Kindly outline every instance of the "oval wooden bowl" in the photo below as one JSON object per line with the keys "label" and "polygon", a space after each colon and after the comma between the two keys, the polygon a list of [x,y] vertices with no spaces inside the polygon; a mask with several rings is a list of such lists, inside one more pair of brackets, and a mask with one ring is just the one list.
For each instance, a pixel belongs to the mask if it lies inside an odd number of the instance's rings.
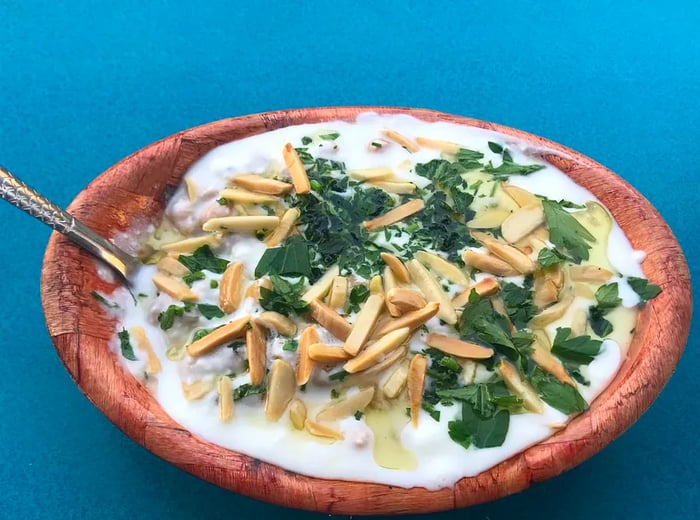
{"label": "oval wooden bowl", "polygon": [[85,395],[118,427],[139,444],[169,462],[201,478],[241,494],[280,505],[337,514],[421,513],[450,509],[487,501],[521,491],[536,482],[558,475],[596,453],[627,429],[650,405],[670,377],[680,357],[688,335],[692,304],[688,269],[680,247],[663,219],[644,197],[605,167],[570,149],[537,136],[495,124],[426,110],[378,107],[343,107],[280,111],[223,120],[184,131],[149,146],[124,159],[94,180],[68,207],[72,214],[108,238],[130,227],[159,219],[168,197],[190,165],[216,145],[290,125],[333,120],[353,120],[360,112],[405,113],[427,121],[444,121],[494,130],[523,139],[544,150],[541,157],[564,171],[577,182],[590,190],[607,206],[636,249],[647,251],[643,269],[652,282],[664,288],[662,293],[642,310],[628,357],[612,383],[585,412],[557,434],[473,478],[464,478],[451,488],[431,492],[422,488],[406,489],[377,484],[319,479],[294,473],[206,442],[188,432],[166,415],[148,391],[122,368],[107,343],[115,333],[115,324],[91,295],[92,290],[110,292],[114,287],[98,277],[93,259],[60,235],[53,233],[45,253],[41,284],[43,306],[50,336],[66,369]]}

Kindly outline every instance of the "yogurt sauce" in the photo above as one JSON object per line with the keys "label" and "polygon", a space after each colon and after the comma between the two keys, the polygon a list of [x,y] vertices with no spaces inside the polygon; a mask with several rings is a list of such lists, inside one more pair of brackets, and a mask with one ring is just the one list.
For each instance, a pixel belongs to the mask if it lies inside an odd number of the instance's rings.
{"label": "yogurt sauce", "polygon": [[[451,486],[464,476],[474,476],[549,436],[569,417],[545,404],[544,414],[511,414],[510,427],[502,447],[467,450],[451,440],[445,423],[458,416],[461,407],[437,405],[442,417],[438,423],[421,410],[420,427],[414,428],[408,424],[385,435],[395,435],[414,459],[411,471],[380,467],[373,456],[374,432],[364,421],[350,417],[338,423],[346,440],[330,443],[291,428],[286,414],[277,422],[266,421],[261,401],[256,397],[236,401],[233,421],[220,423],[213,375],[239,370],[242,363],[229,348],[220,348],[205,356],[172,361],[165,356],[170,346],[158,325],[157,315],[171,304],[179,303],[165,294],[156,295],[151,278],[157,272],[154,266],[143,266],[135,276],[133,292],[140,295],[137,306],[123,289],[111,296],[121,307],[116,311],[124,328],[142,325],[163,368],[145,381],[165,411],[178,423],[205,440],[297,472],[316,477],[384,483],[404,487],[422,487],[433,489]],[[427,123],[405,115],[380,115],[369,113],[359,115],[355,124],[339,121],[284,128],[217,147],[195,163],[186,174],[200,188],[196,205],[189,202],[184,186],[179,187],[165,213],[183,229],[196,229],[202,221],[219,215],[216,200],[227,179],[239,173],[262,172],[276,163],[282,168],[280,151],[286,142],[298,143],[301,137],[331,131],[341,134],[335,141],[313,142],[322,157],[344,161],[348,170],[394,165],[398,176],[424,187],[430,181],[411,172],[411,165],[439,157],[439,152],[423,148],[412,155],[396,144],[378,154],[367,151],[367,143],[385,128],[395,129],[408,136],[423,136],[460,143],[483,154],[497,166],[501,159],[487,147],[488,140],[507,144],[516,163],[537,162],[524,153],[531,145],[494,132],[442,122]],[[581,372],[590,380],[590,386],[578,385],[580,393],[590,403],[609,384],[624,358],[636,315],[629,309],[626,330],[622,325],[625,315],[615,322],[618,341],[605,340],[599,356]],[[578,204],[597,199],[550,164],[546,168],[528,176],[511,175],[510,183],[556,200],[564,198]],[[616,271],[626,276],[643,276],[640,264],[643,254],[634,251],[615,222],[608,243],[608,259]],[[250,278],[266,246],[254,237],[230,236],[225,239],[223,257],[244,263],[246,276]],[[249,297],[234,314],[200,323],[174,325],[196,327],[215,327],[247,313],[254,317],[263,310]],[[200,294],[202,303],[218,304],[217,291],[209,285],[221,276],[207,272],[207,279],[194,282],[192,289]],[[119,353],[119,343],[115,340],[112,345],[128,370],[144,381],[146,355],[136,348],[137,361],[126,361]],[[548,326],[550,334],[569,319],[576,308],[586,309],[594,301],[578,297],[562,319]],[[281,357],[294,364],[295,353],[282,350],[282,340],[268,342],[268,358]],[[631,308],[640,301],[622,278],[617,279],[624,307]],[[203,381],[204,398],[189,401],[184,397],[182,383],[189,384]],[[306,402],[327,403],[327,391],[311,390],[302,395]],[[232,379],[233,388],[250,381],[247,372]]]}

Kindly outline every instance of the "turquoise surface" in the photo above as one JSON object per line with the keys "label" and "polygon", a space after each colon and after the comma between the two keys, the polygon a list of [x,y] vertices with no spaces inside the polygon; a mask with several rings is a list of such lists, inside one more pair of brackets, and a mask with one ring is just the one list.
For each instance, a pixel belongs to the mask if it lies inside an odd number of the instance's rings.
{"label": "turquoise surface", "polygon": [[[138,148],[181,129],[226,117],[289,107],[359,104],[418,106],[494,121],[552,138],[606,164],[646,195],[671,225],[686,252],[694,279],[699,279],[698,143],[700,136],[700,5],[697,1],[461,2],[384,1],[358,7],[356,2],[119,1],[115,2],[7,0],[0,3],[0,162],[63,206],[100,172]],[[39,273],[49,230],[5,203],[0,203],[0,270],[3,280],[0,328],[0,518],[214,518],[283,517],[300,519],[325,517],[267,505],[223,491],[161,461],[124,436],[81,395],[61,365],[46,334],[39,299]],[[432,517],[441,519],[590,518],[691,518],[700,516],[698,457],[699,333],[697,322],[679,368],[655,404],[627,433],[595,457],[565,475],[498,502]]]}

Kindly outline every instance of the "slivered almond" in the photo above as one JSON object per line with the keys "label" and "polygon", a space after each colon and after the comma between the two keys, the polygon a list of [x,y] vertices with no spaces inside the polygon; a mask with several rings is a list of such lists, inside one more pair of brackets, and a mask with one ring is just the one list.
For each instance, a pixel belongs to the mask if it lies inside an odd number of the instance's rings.
{"label": "slivered almond", "polygon": [[574,300],[574,295],[570,292],[566,295],[561,297],[559,302],[545,309],[538,314],[530,321],[530,325],[534,328],[540,328],[553,322],[562,317]]}
{"label": "slivered almond", "polygon": [[400,259],[389,253],[383,252],[380,253],[380,257],[391,270],[395,276],[398,282],[403,283],[410,283],[410,275],[406,267]]}
{"label": "slivered almond", "polygon": [[320,278],[306,291],[301,299],[310,304],[313,300],[319,299],[319,300],[326,296],[329,291],[335,277],[339,276],[340,271],[338,265],[333,265],[328,269],[324,275]]}
{"label": "slivered almond", "polygon": [[417,188],[416,185],[410,182],[390,181],[371,181],[367,183],[372,186],[382,190],[388,193],[395,194],[414,194]]}
{"label": "slivered almond", "polygon": [[278,225],[270,236],[266,241],[266,245],[269,247],[276,247],[284,241],[294,227],[300,215],[300,210],[296,208],[287,209],[282,216]]}
{"label": "slivered almond", "polygon": [[350,416],[358,412],[363,412],[372,400],[375,393],[375,388],[371,386],[360,390],[360,391],[342,399],[336,400],[332,402],[319,411],[316,416],[316,421],[331,421],[340,420]]}
{"label": "slivered almond", "polygon": [[407,326],[406,327],[387,333],[368,346],[355,357],[344,364],[343,369],[350,373],[358,372],[366,369],[374,364],[384,355],[394,350],[407,340],[410,334],[410,330]]}
{"label": "slivered almond", "polygon": [[490,298],[493,309],[502,316],[508,325],[510,329],[511,335],[518,331],[513,324],[508,313],[503,300],[500,296],[495,296]]}
{"label": "slivered almond", "polygon": [[352,327],[352,329],[343,346],[344,351],[351,356],[355,356],[362,348],[368,339],[384,307],[384,296],[381,294],[370,294],[370,295],[359,312]]}
{"label": "slivered almond", "polygon": [[533,303],[540,309],[541,309],[557,301],[559,293],[559,289],[551,279],[543,274],[541,275],[536,275],[534,278],[533,290],[534,288]]}
{"label": "slivered almond", "polygon": [[341,346],[334,346],[322,343],[314,343],[309,346],[308,353],[309,358],[318,364],[336,364],[346,361],[352,357],[352,356],[345,351]]}
{"label": "slivered almond", "polygon": [[613,275],[612,271],[593,265],[578,265],[569,267],[569,275],[572,281],[579,282],[587,282],[604,283],[611,279]]}
{"label": "slivered almond", "polygon": [[436,333],[429,333],[426,339],[427,345],[447,353],[461,358],[474,359],[487,359],[493,356],[494,352],[493,349],[472,343],[460,340],[456,338]]}
{"label": "slivered almond", "polygon": [[225,313],[229,314],[235,311],[240,305],[243,294],[243,286],[244,264],[236,262],[229,265],[224,272],[220,281],[219,288],[219,306]]}
{"label": "slivered almond", "polygon": [[346,277],[341,276],[337,276],[333,278],[327,301],[329,306],[336,309],[340,309],[344,308],[346,302],[348,291],[348,281]]}
{"label": "slivered almond", "polygon": [[228,422],[232,419],[234,403],[233,398],[233,391],[230,377],[224,376],[219,378],[217,385],[217,389],[219,402],[219,420],[222,422]]}
{"label": "slivered almond", "polygon": [[451,154],[455,154],[462,148],[459,144],[447,141],[441,140],[437,140],[429,138],[423,137],[416,137],[415,141],[419,145],[423,147],[432,149],[440,151],[446,153]]}
{"label": "slivered almond", "polygon": [[427,358],[421,354],[417,354],[410,361],[407,380],[407,384],[410,407],[410,414],[412,423],[415,429],[418,427],[420,410],[425,381],[425,375],[427,367]]}
{"label": "slivered almond", "polygon": [[586,312],[582,309],[578,309],[574,313],[570,327],[571,329],[571,336],[574,337],[585,335],[587,331],[588,321],[588,317]]}
{"label": "slivered almond", "polygon": [[372,338],[377,338],[402,328],[407,327],[412,331],[419,327],[436,315],[440,307],[439,302],[429,302],[424,308],[404,314],[398,318],[389,319],[385,321],[378,323],[376,328],[372,334]]}
{"label": "slivered almond", "polygon": [[415,153],[419,151],[419,146],[412,140],[406,137],[395,131],[386,129],[382,131],[383,135],[395,142],[404,148],[411,153]]}
{"label": "slivered almond", "polygon": [[501,188],[518,206],[523,207],[535,204],[541,204],[541,200],[530,192],[517,186],[505,183],[501,183]]}
{"label": "slivered almond", "polygon": [[198,188],[196,184],[191,177],[186,177],[184,180],[187,197],[190,202],[195,202],[197,199],[197,194]]}
{"label": "slivered almond", "polygon": [[391,306],[396,309],[397,315],[391,314],[395,317],[413,311],[424,308],[427,304],[425,299],[421,294],[411,289],[398,287],[387,291],[385,299],[387,307]]}
{"label": "slivered almond", "polygon": [[257,323],[269,330],[273,330],[282,336],[291,337],[295,335],[297,331],[297,327],[295,323],[286,316],[282,314],[272,311],[263,311],[256,319]]}
{"label": "slivered almond", "polygon": [[415,255],[416,259],[425,266],[430,268],[447,280],[456,284],[465,286],[470,284],[466,275],[459,267],[439,256],[435,254],[424,251],[418,251]]}
{"label": "slivered almond", "polygon": [[545,227],[539,227],[541,228],[537,228],[533,233],[533,237],[534,236],[539,239],[545,241],[549,241],[549,230]]}
{"label": "slivered almond", "polygon": [[302,400],[298,399],[293,399],[289,406],[289,414],[290,420],[294,428],[298,430],[302,430],[307,416],[307,410],[306,406]]}
{"label": "slivered almond", "polygon": [[544,331],[539,330],[534,332],[534,341],[532,345],[532,349],[531,358],[540,368],[556,377],[561,382],[570,385],[576,389],[576,384],[570,376],[563,365],[550,351],[549,340]]}
{"label": "slivered almond", "polygon": [[231,216],[227,217],[219,217],[210,219],[205,222],[201,228],[205,231],[221,231],[245,233],[254,233],[260,230],[274,229],[279,225],[280,219],[276,216]]}
{"label": "slivered almond", "polygon": [[408,347],[404,345],[382,357],[376,364],[365,370],[357,374],[349,375],[346,379],[346,384],[357,386],[361,384],[374,384],[379,376],[386,370],[405,358],[408,352]]}
{"label": "slivered almond", "polygon": [[147,362],[146,373],[152,375],[161,371],[161,364],[149,340],[143,327],[137,325],[131,328],[130,331],[136,342],[139,349],[146,353],[147,357]]}
{"label": "slivered almond", "polygon": [[286,182],[268,178],[255,174],[245,174],[243,175],[237,175],[231,178],[231,181],[236,185],[251,191],[253,192],[271,195],[282,195],[290,192],[293,187],[293,185]]}
{"label": "slivered almond", "polygon": [[513,246],[505,244],[490,236],[484,233],[475,231],[471,233],[475,239],[482,243],[490,252],[509,264],[521,274],[529,274],[535,271],[537,266],[533,260]]}
{"label": "slivered almond", "polygon": [[189,269],[172,256],[166,255],[157,262],[156,266],[158,270],[170,275],[182,277],[190,273]]}
{"label": "slivered almond", "polygon": [[517,242],[531,233],[537,228],[544,223],[544,215],[541,203],[521,207],[508,216],[501,224],[501,232],[504,239],[511,244]]}
{"label": "slivered almond", "polygon": [[309,316],[340,340],[345,341],[351,332],[352,326],[341,316],[334,310],[319,300],[312,300],[309,304],[310,309]]}
{"label": "slivered almond", "polygon": [[296,192],[299,194],[309,193],[310,189],[310,183],[305,168],[294,147],[289,143],[285,143],[282,153],[284,161],[289,173]]}
{"label": "slivered almond", "polygon": [[251,320],[250,327],[246,332],[246,347],[248,359],[250,377],[252,385],[260,385],[263,381],[266,374],[267,348],[267,341],[265,328]]}
{"label": "slivered almond", "polygon": [[269,374],[266,391],[265,407],[264,408],[267,420],[272,421],[277,421],[283,415],[289,404],[294,397],[296,390],[295,376],[293,367],[287,362],[281,359],[275,359],[272,363]]}
{"label": "slivered almond", "polygon": [[383,296],[384,291],[383,282],[381,275],[376,275],[370,279],[368,286],[369,288],[370,294],[380,294]]}
{"label": "slivered almond", "polygon": [[206,354],[235,338],[242,336],[250,320],[250,316],[247,315],[232,321],[221,327],[220,327],[203,337],[187,346],[187,352],[192,357],[197,357]]}
{"label": "slivered almond", "polygon": [[577,296],[588,299],[593,300],[595,299],[595,294],[590,284],[582,282],[578,282],[574,284],[573,289],[574,295]]}
{"label": "slivered almond", "polygon": [[420,211],[426,206],[422,199],[413,199],[393,209],[386,213],[368,221],[364,221],[362,225],[367,231],[371,231],[385,227],[400,221]]}
{"label": "slivered almond", "polygon": [[467,304],[472,290],[475,290],[478,295],[482,297],[490,297],[497,293],[500,289],[500,285],[497,279],[488,277],[481,280],[453,298],[452,303],[453,307],[457,308],[462,307]]}
{"label": "slivered almond", "polygon": [[188,238],[162,245],[160,250],[171,252],[186,253],[190,253],[203,246],[207,245],[213,248],[218,246],[221,242],[223,236],[219,233],[209,234],[202,236]]}
{"label": "slivered almond", "polygon": [[469,385],[473,383],[476,375],[477,366],[477,362],[469,360],[465,360],[461,363],[463,367],[462,374],[462,379],[465,385]]}
{"label": "slivered almond", "polygon": [[312,344],[319,343],[320,339],[317,331],[314,326],[307,326],[302,332],[299,338],[298,356],[298,360],[296,376],[296,382],[298,386],[304,385],[308,382],[313,371],[314,364],[313,360],[309,357],[309,348]]}
{"label": "slivered almond", "polygon": [[415,285],[421,290],[428,300],[439,302],[438,318],[451,325],[457,323],[457,316],[450,299],[440,284],[424,266],[417,259],[412,259],[405,264]]}
{"label": "slivered almond", "polygon": [[341,441],[345,439],[343,433],[330,427],[306,418],[305,427],[308,432],[312,435],[319,437],[331,439]]}
{"label": "slivered almond", "polygon": [[409,362],[404,361],[394,369],[382,387],[382,391],[387,398],[394,399],[403,391],[407,383]]}
{"label": "slivered almond", "polygon": [[208,379],[210,380],[200,380],[189,383],[182,382],[181,385],[182,393],[186,400],[192,401],[201,399],[212,391],[215,385],[214,380]]}
{"label": "slivered almond", "polygon": [[497,369],[509,390],[523,401],[523,407],[531,412],[541,414],[544,410],[544,405],[537,394],[528,383],[522,380],[517,370],[506,360],[502,359],[500,363],[497,365]]}
{"label": "slivered almond", "polygon": [[238,188],[225,188],[220,193],[220,197],[235,203],[248,204],[268,204],[277,202],[281,199],[272,195],[258,193]]}
{"label": "slivered almond", "polygon": [[500,208],[489,208],[482,211],[479,211],[474,218],[470,219],[467,223],[467,227],[471,229],[489,229],[498,228],[507,217],[511,214],[508,210]]}
{"label": "slivered almond", "polygon": [[153,276],[152,281],[158,290],[167,294],[178,301],[191,302],[199,300],[199,296],[194,292],[185,284],[179,280],[176,279],[162,273],[157,273]]}
{"label": "slivered almond", "polygon": [[353,179],[359,181],[373,181],[391,179],[394,175],[393,169],[385,167],[383,168],[372,168],[351,170],[348,175]]}
{"label": "slivered almond", "polygon": [[252,298],[256,301],[260,299],[260,289],[263,287],[269,290],[273,289],[271,281],[267,278],[263,278],[254,282],[247,287],[244,296],[246,298]]}
{"label": "slivered almond", "polygon": [[513,266],[497,257],[494,256],[467,250],[462,255],[462,260],[468,265],[483,272],[500,276],[516,276],[520,274]]}
{"label": "slivered almond", "polygon": [[[387,293],[394,289],[398,288],[398,283],[394,274],[388,266],[385,266],[383,274],[384,283],[384,287]],[[392,302],[385,298],[385,304],[390,314],[395,317],[400,316],[402,313],[398,308],[394,306]]]}

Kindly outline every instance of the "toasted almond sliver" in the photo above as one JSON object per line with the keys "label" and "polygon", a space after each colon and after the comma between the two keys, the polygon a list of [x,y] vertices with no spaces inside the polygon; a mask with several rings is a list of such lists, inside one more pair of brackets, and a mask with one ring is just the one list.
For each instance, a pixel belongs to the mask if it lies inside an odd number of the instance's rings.
{"label": "toasted almond sliver", "polygon": [[404,361],[395,368],[382,387],[382,391],[387,398],[394,399],[402,392],[406,385],[408,376],[409,366],[408,362]]}
{"label": "toasted almond sliver", "polygon": [[263,381],[266,374],[267,348],[267,341],[265,329],[255,321],[250,321],[250,327],[246,332],[246,347],[248,359],[250,378],[252,385],[260,385]]}
{"label": "toasted almond sliver", "polygon": [[521,274],[508,263],[495,256],[476,252],[471,250],[467,250],[462,253],[462,257],[466,264],[481,271],[491,274],[501,276],[516,276]]}
{"label": "toasted almond sliver", "polygon": [[406,195],[415,193],[416,189],[417,189],[416,185],[410,182],[405,182],[395,181],[371,181],[367,184],[382,190],[388,193],[397,194],[406,194]]}
{"label": "toasted almond sliver", "polygon": [[348,281],[346,277],[341,276],[337,276],[333,278],[328,297],[328,305],[335,309],[341,309],[345,307],[348,291]]}
{"label": "toasted almond sliver", "polygon": [[267,278],[263,278],[254,282],[247,287],[243,297],[248,298],[252,298],[257,301],[260,299],[260,289],[264,287],[269,290],[273,289],[272,288],[272,282]]}
{"label": "toasted almond sliver", "polygon": [[411,420],[414,428],[418,427],[421,403],[425,382],[425,375],[427,367],[427,358],[421,354],[417,354],[410,361],[408,373],[407,384],[409,399]]}
{"label": "toasted almond sliver", "polygon": [[217,234],[210,234],[202,236],[188,238],[162,245],[160,250],[171,252],[186,253],[190,253],[205,245],[212,247],[217,247],[221,242],[222,238],[221,234],[215,233]]}
{"label": "toasted almond sliver", "polygon": [[295,323],[286,316],[282,314],[272,311],[263,311],[256,319],[257,323],[269,330],[273,330],[282,336],[291,337],[295,335],[297,331],[297,327]]}
{"label": "toasted almond sliver", "polygon": [[219,420],[222,422],[229,422],[233,416],[233,408],[234,404],[233,399],[233,393],[231,379],[227,375],[219,378],[217,385],[217,389],[219,400]]}
{"label": "toasted almond sliver", "polygon": [[299,339],[298,356],[298,360],[296,376],[296,382],[298,386],[306,384],[309,380],[314,368],[314,362],[309,356],[309,347],[313,344],[318,343],[320,340],[317,330],[314,326],[307,326],[301,333]]}
{"label": "toasted almond sliver", "polygon": [[393,209],[386,213],[368,221],[362,223],[363,227],[368,231],[371,231],[385,227],[400,221],[420,211],[426,206],[422,199],[413,199]]}
{"label": "toasted almond sliver", "polygon": [[373,338],[377,338],[401,328],[407,327],[412,331],[419,327],[436,315],[440,307],[439,302],[429,302],[424,308],[404,314],[401,317],[387,320],[379,323],[372,335]]}
{"label": "toasted almond sliver", "polygon": [[503,317],[509,326],[511,334],[513,334],[518,331],[513,324],[508,313],[503,300],[500,296],[496,296],[490,298],[493,309]]}
{"label": "toasted almond sliver", "polygon": [[206,380],[200,380],[189,383],[182,382],[181,385],[182,393],[186,400],[192,401],[201,399],[212,391],[215,385],[214,380],[210,379]]}
{"label": "toasted almond sliver", "polygon": [[[387,294],[391,290],[400,287],[393,272],[388,266],[385,266],[383,273],[384,287]],[[402,314],[392,303],[385,298],[385,303],[387,306],[387,308],[392,316],[396,317]]]}
{"label": "toasted almond sliver", "polygon": [[561,362],[555,356],[551,354],[548,337],[544,331],[539,330],[534,332],[534,341],[532,345],[532,349],[531,358],[540,368],[556,377],[561,382],[570,385],[576,389],[576,384],[570,376]]}
{"label": "toasted almond sliver", "polygon": [[358,355],[345,363],[343,367],[346,372],[353,373],[361,371],[368,368],[374,364],[384,355],[398,348],[403,342],[407,340],[410,334],[410,330],[407,326],[406,327],[387,333],[368,346]]}
{"label": "toasted almond sliver", "polygon": [[384,307],[384,296],[381,294],[370,294],[357,316],[351,332],[344,343],[343,348],[350,356],[355,356],[362,348],[368,339]]}
{"label": "toasted almond sliver", "polygon": [[574,314],[572,320],[571,327],[571,336],[574,337],[585,335],[587,331],[588,321],[588,317],[586,311],[582,309],[577,309]]}
{"label": "toasted almond sliver", "polygon": [[307,416],[307,410],[306,406],[302,400],[294,398],[291,402],[289,406],[289,414],[290,420],[294,428],[298,430],[302,430]]}
{"label": "toasted almond sliver", "polygon": [[295,395],[296,389],[296,384],[294,370],[292,366],[287,362],[281,359],[275,359],[271,365],[267,384],[265,404],[265,415],[268,421],[278,421]]}
{"label": "toasted almond sliver", "polygon": [[314,300],[324,298],[329,291],[335,277],[339,275],[340,271],[338,265],[333,265],[328,269],[324,275],[320,278],[302,295],[302,299],[308,303],[310,303]]}
{"label": "toasted almond sliver", "polygon": [[503,243],[485,233],[473,231],[472,235],[475,239],[482,243],[490,252],[509,264],[521,274],[529,274],[535,271],[537,266],[531,258],[514,247]]}
{"label": "toasted almond sliver", "polygon": [[435,254],[424,251],[418,251],[415,255],[416,259],[425,266],[430,268],[449,281],[462,286],[469,285],[469,280],[463,271],[457,266]]}
{"label": "toasted almond sliver", "polygon": [[404,345],[382,357],[376,364],[365,370],[357,374],[349,375],[346,379],[346,384],[353,386],[359,386],[363,384],[374,384],[383,372],[405,358],[408,352],[408,346]]}
{"label": "toasted almond sliver", "polygon": [[296,193],[301,194],[310,192],[310,183],[305,168],[298,155],[294,147],[290,143],[286,143],[282,151],[285,164],[291,177]]}
{"label": "toasted almond sliver", "polygon": [[544,412],[544,405],[537,394],[527,382],[523,381],[515,368],[510,363],[503,359],[497,366],[497,369],[509,390],[518,397],[523,400],[523,407],[532,412],[540,414]]}
{"label": "toasted almond sliver", "polygon": [[344,440],[344,435],[340,432],[330,427],[311,420],[307,418],[305,422],[305,427],[308,432],[312,435],[324,438],[327,438],[340,441]]}
{"label": "toasted almond sliver", "polygon": [[309,315],[317,322],[340,340],[345,341],[351,332],[352,326],[341,316],[334,310],[319,300],[312,300],[309,304],[310,308]]}
{"label": "toasted almond sliver", "polygon": [[462,147],[459,144],[447,141],[442,140],[438,140],[422,137],[416,137],[415,141],[419,145],[423,147],[437,150],[446,153],[455,155]]}
{"label": "toasted almond sliver", "polygon": [[235,338],[242,336],[250,320],[250,315],[245,315],[215,330],[187,346],[187,353],[192,357],[197,357],[208,353],[218,347],[226,343]]}
{"label": "toasted almond sliver", "polygon": [[533,302],[539,309],[541,309],[557,301],[559,292],[558,288],[551,279],[544,275],[539,276],[535,275],[533,289],[534,289]]}
{"label": "toasted almond sliver", "polygon": [[415,153],[419,151],[419,146],[412,140],[392,130],[382,130],[383,135],[395,142],[404,148],[411,153]]}
{"label": "toasted almond sliver", "polygon": [[349,171],[349,176],[353,179],[359,181],[384,180],[392,178],[395,174],[391,168],[369,168],[365,169],[358,169]]}
{"label": "toasted almond sliver", "polygon": [[172,256],[166,255],[157,262],[156,266],[158,270],[170,275],[181,277],[186,275],[190,273],[189,269]]}
{"label": "toasted almond sliver", "polygon": [[191,302],[199,300],[199,296],[195,293],[185,284],[179,280],[176,279],[162,273],[157,273],[153,276],[152,280],[157,289],[167,294],[178,301]]}
{"label": "toasted almond sliver", "polygon": [[544,223],[543,206],[539,203],[521,207],[515,211],[501,223],[501,232],[504,239],[511,244],[517,242],[531,233],[537,228]]}
{"label": "toasted almond sliver", "polygon": [[380,257],[391,270],[395,276],[398,282],[403,283],[410,283],[410,275],[407,268],[399,258],[389,253],[383,252],[380,253]]}
{"label": "toasted almond sliver", "polygon": [[139,349],[146,353],[147,357],[147,362],[146,373],[152,375],[161,371],[161,364],[151,344],[143,327],[138,325],[131,328],[130,331],[136,342]]}
{"label": "toasted almond sliver", "polygon": [[381,275],[377,275],[372,277],[368,285],[370,294],[381,294],[383,297],[384,291],[383,281]]}
{"label": "toasted almond sliver", "polygon": [[342,399],[336,400],[332,402],[319,411],[316,416],[316,421],[331,421],[340,420],[350,416],[359,411],[362,413],[372,400],[375,393],[375,388],[371,386],[361,390],[358,392]]}
{"label": "toasted almond sliver", "polygon": [[587,282],[604,283],[611,279],[613,275],[612,271],[593,265],[577,265],[569,267],[569,275],[572,281],[579,282]]}
{"label": "toasted almond sliver", "polygon": [[562,317],[573,301],[574,299],[574,294],[570,293],[561,297],[559,302],[545,309],[534,317],[530,322],[530,325],[535,328],[539,328],[549,324]]}
{"label": "toasted almond sliver", "polygon": [[198,189],[197,185],[192,178],[186,176],[184,180],[186,192],[189,201],[194,203],[197,199],[197,193]]}
{"label": "toasted almond sliver", "polygon": [[494,352],[493,349],[472,343],[460,340],[456,338],[436,333],[429,333],[426,339],[426,343],[430,346],[444,352],[461,358],[474,359],[487,359],[493,356]]}
{"label": "toasted almond sliver", "polygon": [[277,202],[280,200],[278,197],[271,195],[257,193],[238,188],[226,188],[221,191],[220,196],[221,197],[227,200],[235,203],[250,204],[269,204]]}
{"label": "toasted almond sliver", "polygon": [[412,259],[406,263],[407,268],[415,285],[421,290],[428,300],[438,302],[440,306],[438,313],[438,317],[445,322],[451,325],[457,323],[457,316],[450,299],[440,284],[424,266],[417,259]]}
{"label": "toasted almond sliver", "polygon": [[490,229],[500,227],[503,221],[511,214],[508,210],[500,208],[489,208],[478,212],[474,218],[470,219],[467,223],[467,227],[471,229]]}
{"label": "toasted almond sliver", "polygon": [[219,306],[225,313],[229,314],[236,310],[240,305],[243,295],[243,286],[244,264],[236,262],[229,265],[224,272],[220,281],[219,290]]}
{"label": "toasted almond sliver", "polygon": [[541,203],[540,199],[530,192],[517,186],[505,183],[501,183],[501,188],[518,206],[523,207]]}
{"label": "toasted almond sliver", "polygon": [[452,303],[453,307],[457,308],[462,307],[467,303],[472,290],[475,290],[478,295],[482,297],[490,297],[497,293],[500,289],[500,285],[497,279],[489,277],[488,278],[484,278],[475,284],[453,298]]}
{"label": "toasted almond sliver", "polygon": [[416,310],[421,309],[427,305],[425,298],[421,294],[411,289],[398,287],[388,291],[385,298],[388,309],[390,305],[396,309],[398,314],[394,317]]}
{"label": "toasted almond sliver", "polygon": [[309,358],[318,364],[336,364],[346,361],[352,357],[341,346],[334,346],[322,343],[314,343],[309,346],[308,353]]}
{"label": "toasted almond sliver", "polygon": [[273,216],[230,216],[228,217],[220,217],[209,219],[203,224],[202,229],[206,231],[221,231],[245,233],[254,233],[260,230],[274,229],[278,226],[280,221],[279,217]]}
{"label": "toasted almond sliver", "polygon": [[277,227],[266,241],[266,245],[269,247],[275,247],[282,243],[287,237],[295,226],[296,222],[300,216],[300,210],[296,208],[287,209],[280,220],[279,226]]}
{"label": "toasted almond sliver", "polygon": [[231,178],[231,181],[236,185],[254,192],[272,195],[282,195],[288,193],[293,187],[293,185],[286,182],[268,178],[255,174],[246,174],[242,175],[237,175]]}

